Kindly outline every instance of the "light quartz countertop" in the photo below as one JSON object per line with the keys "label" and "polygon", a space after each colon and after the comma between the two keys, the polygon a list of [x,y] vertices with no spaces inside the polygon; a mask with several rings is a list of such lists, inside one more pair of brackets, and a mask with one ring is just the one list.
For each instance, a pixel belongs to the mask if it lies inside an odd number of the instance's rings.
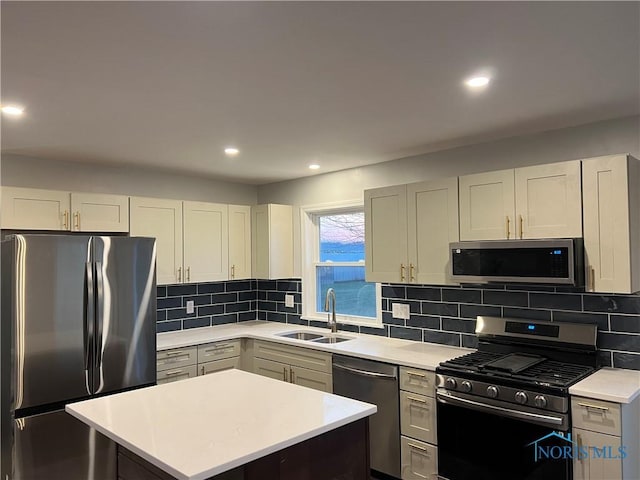
{"label": "light quartz countertop", "polygon": [[278,336],[279,333],[302,331],[311,331],[330,336],[329,330],[315,327],[300,326],[275,322],[252,321],[171,332],[157,334],[157,350],[162,350],[238,338],[251,338],[276,342],[362,358],[433,371],[439,363],[473,351],[470,349],[370,335],[339,331],[336,335],[349,338],[351,340],[335,344],[320,344],[309,341],[292,339]]}
{"label": "light quartz countertop", "polygon": [[632,370],[610,368],[606,367],[599,370],[588,377],[570,387],[569,391],[571,395],[579,396],[596,399],[626,404],[634,401],[640,394],[640,371]]}
{"label": "light quartz countertop", "polygon": [[378,408],[374,405],[267,378],[238,370],[229,370],[185,380],[131,391],[66,405],[66,411],[129,450],[178,479],[189,480],[200,480],[216,475],[373,414]]}

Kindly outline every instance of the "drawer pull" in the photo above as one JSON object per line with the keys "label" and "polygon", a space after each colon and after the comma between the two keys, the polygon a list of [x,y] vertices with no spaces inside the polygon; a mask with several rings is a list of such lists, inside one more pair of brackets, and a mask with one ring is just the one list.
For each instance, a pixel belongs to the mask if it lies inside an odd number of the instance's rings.
{"label": "drawer pull", "polygon": [[427,448],[410,442],[407,442],[407,445],[412,448],[425,452],[427,452]]}
{"label": "drawer pull", "polygon": [[234,347],[234,345],[230,344],[226,344],[222,345],[219,345],[215,346],[205,349],[205,353],[213,352],[221,350],[226,350],[235,348]]}
{"label": "drawer pull", "polygon": [[406,396],[407,399],[413,402],[415,402],[425,404],[427,403],[427,401],[423,399],[409,396]]}
{"label": "drawer pull", "polygon": [[426,378],[427,376],[428,375],[419,372],[409,371],[408,370],[406,371],[407,375],[415,377]]}
{"label": "drawer pull", "polygon": [[578,402],[578,405],[585,408],[589,409],[593,409],[603,411],[608,411],[609,409],[608,407],[590,404]]}
{"label": "drawer pull", "polygon": [[174,351],[172,352],[168,352],[167,351],[166,356],[172,356],[183,355],[186,353],[182,351]]}
{"label": "drawer pull", "polygon": [[184,373],[183,370],[174,370],[176,371],[167,372],[163,375],[168,376],[173,376],[178,375]]}

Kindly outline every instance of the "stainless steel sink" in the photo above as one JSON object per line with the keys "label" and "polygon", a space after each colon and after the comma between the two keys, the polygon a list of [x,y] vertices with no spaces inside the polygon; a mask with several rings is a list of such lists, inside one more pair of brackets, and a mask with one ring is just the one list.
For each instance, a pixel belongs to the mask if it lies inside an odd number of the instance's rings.
{"label": "stainless steel sink", "polygon": [[313,332],[299,331],[291,332],[276,334],[278,336],[295,339],[302,340],[311,340],[320,339],[323,335]]}
{"label": "stainless steel sink", "polygon": [[330,337],[323,337],[312,340],[311,341],[315,343],[319,343],[332,344],[338,343],[350,340],[353,338],[347,337],[332,336]]}

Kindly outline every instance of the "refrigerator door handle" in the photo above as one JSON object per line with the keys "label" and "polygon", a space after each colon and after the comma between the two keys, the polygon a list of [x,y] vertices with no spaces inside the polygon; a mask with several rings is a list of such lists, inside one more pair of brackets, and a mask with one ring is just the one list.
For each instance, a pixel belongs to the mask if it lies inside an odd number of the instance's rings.
{"label": "refrigerator door handle", "polygon": [[102,267],[102,262],[95,262],[96,268],[96,294],[97,302],[96,315],[97,319],[96,323],[96,355],[96,374],[99,380],[99,384],[96,385],[94,393],[98,393],[102,387],[102,360],[104,344],[103,346],[104,314],[105,305],[104,294],[104,281]]}
{"label": "refrigerator door handle", "polygon": [[94,288],[94,283],[93,264],[90,262],[86,262],[85,266],[86,284],[84,312],[84,364],[87,392],[89,394],[93,393],[93,376],[91,362],[91,355],[94,343],[93,340],[95,332],[95,311]]}

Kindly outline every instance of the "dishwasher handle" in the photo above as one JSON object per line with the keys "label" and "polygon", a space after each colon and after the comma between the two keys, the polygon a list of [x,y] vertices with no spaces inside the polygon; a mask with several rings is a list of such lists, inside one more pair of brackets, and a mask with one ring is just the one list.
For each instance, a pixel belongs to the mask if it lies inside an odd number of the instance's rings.
{"label": "dishwasher handle", "polygon": [[363,376],[379,378],[388,379],[393,379],[393,380],[397,379],[397,374],[386,374],[362,370],[344,366],[339,364],[334,363],[333,366],[334,369],[342,370],[359,375]]}

